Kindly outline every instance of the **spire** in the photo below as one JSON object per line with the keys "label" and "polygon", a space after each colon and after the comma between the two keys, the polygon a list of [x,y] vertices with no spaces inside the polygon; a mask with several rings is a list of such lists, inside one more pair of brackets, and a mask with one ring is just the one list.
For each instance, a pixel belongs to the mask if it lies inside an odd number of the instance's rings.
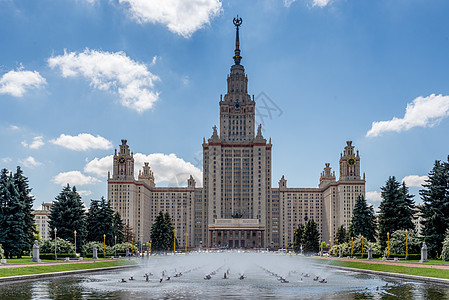
{"label": "spire", "polygon": [[240,55],[239,42],[239,25],[240,27],[242,23],[242,19],[241,17],[239,18],[237,14],[237,17],[233,19],[233,23],[236,27],[236,41],[235,56],[233,57],[235,64],[236,65],[240,65],[240,62],[242,58]]}

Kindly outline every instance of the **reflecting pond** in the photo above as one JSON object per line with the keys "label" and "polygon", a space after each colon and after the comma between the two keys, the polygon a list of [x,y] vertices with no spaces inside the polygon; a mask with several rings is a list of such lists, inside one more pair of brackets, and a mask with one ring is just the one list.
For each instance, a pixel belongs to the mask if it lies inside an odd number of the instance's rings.
{"label": "reflecting pond", "polygon": [[135,268],[62,277],[35,281],[0,284],[0,299],[393,299],[449,299],[449,287],[442,285],[400,280],[400,279],[346,271],[310,264],[308,260],[300,257],[271,254],[241,253],[207,253],[173,256],[157,256],[142,260],[140,265]]}

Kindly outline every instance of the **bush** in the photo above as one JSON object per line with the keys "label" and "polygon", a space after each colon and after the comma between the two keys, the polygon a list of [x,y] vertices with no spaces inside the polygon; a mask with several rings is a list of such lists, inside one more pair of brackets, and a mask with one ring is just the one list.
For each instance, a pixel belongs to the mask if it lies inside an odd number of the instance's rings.
{"label": "bush", "polygon": [[[74,246],[75,245],[70,242],[60,238],[57,238],[56,243],[56,250],[57,254],[60,253],[74,253]],[[43,253],[53,253],[54,256],[55,248],[54,250],[55,245],[54,240],[47,240],[45,241],[41,241],[39,242],[40,252]]]}
{"label": "bush", "polygon": [[[97,255],[100,257],[102,257],[104,253],[104,244],[101,242],[88,242],[81,247],[81,254],[84,256],[88,257],[92,257],[93,255],[93,246],[96,245],[97,247]],[[105,247],[106,253],[113,253],[115,248],[107,245]]]}
{"label": "bush", "polygon": [[1,259],[5,258],[4,255],[4,250],[1,244],[0,245],[0,257]]}
{"label": "bush", "polygon": [[449,228],[446,232],[446,234],[443,243],[441,256],[442,260],[447,261],[449,260]]}
{"label": "bush", "polygon": [[[349,241],[338,245],[338,248],[342,248],[342,255],[345,256],[350,256],[352,252],[355,257],[357,252],[361,254],[357,255],[357,256],[361,256],[362,248],[362,237],[360,234],[359,236],[354,238],[353,249],[352,248],[352,240]],[[367,239],[363,237],[363,251],[365,255],[367,255],[369,247],[369,245],[371,245],[373,252],[373,257],[380,257],[380,245],[377,243],[368,242],[368,240]],[[331,256],[332,255],[338,255],[337,250],[337,245],[333,245],[330,251]]]}
{"label": "bush", "polygon": [[[402,254],[405,258],[406,248],[406,234],[405,230],[396,230],[390,237],[390,257],[392,257],[392,252],[396,255]],[[421,241],[416,235],[414,231],[408,231],[408,249],[409,257],[411,253],[412,254],[420,254],[421,246]],[[388,256],[388,248],[385,248],[383,256]]]}

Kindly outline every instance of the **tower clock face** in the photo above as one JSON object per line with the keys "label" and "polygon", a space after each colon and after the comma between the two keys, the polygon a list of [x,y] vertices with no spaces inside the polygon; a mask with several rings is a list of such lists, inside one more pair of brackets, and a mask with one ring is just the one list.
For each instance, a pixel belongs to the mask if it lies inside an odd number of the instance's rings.
{"label": "tower clock face", "polygon": [[354,166],[356,162],[355,158],[351,157],[349,159],[348,157],[347,164],[349,166]]}
{"label": "tower clock face", "polygon": [[124,164],[126,162],[126,158],[122,156],[120,157],[119,157],[118,161],[120,164]]}
{"label": "tower clock face", "polygon": [[238,102],[238,98],[234,106],[236,110],[237,108],[237,110],[240,109],[240,103]]}

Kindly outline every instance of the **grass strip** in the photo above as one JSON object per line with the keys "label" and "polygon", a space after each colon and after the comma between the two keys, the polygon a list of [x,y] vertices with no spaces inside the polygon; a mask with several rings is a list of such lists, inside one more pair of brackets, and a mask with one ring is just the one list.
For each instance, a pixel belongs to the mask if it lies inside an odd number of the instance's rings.
{"label": "grass strip", "polygon": [[356,262],[340,261],[332,260],[314,259],[314,262],[321,264],[359,269],[378,271],[410,275],[430,277],[438,278],[449,279],[449,270],[430,268],[413,267],[403,266],[390,265],[386,264],[377,264],[360,262]]}
{"label": "grass strip", "polygon": [[132,265],[136,262],[125,260],[120,260],[118,261],[101,262],[85,263],[59,264],[57,264],[46,266],[36,266],[22,267],[8,268],[0,269],[0,277],[18,276],[25,275],[48,273],[68,271],[79,270],[86,270],[90,269],[110,267]]}

